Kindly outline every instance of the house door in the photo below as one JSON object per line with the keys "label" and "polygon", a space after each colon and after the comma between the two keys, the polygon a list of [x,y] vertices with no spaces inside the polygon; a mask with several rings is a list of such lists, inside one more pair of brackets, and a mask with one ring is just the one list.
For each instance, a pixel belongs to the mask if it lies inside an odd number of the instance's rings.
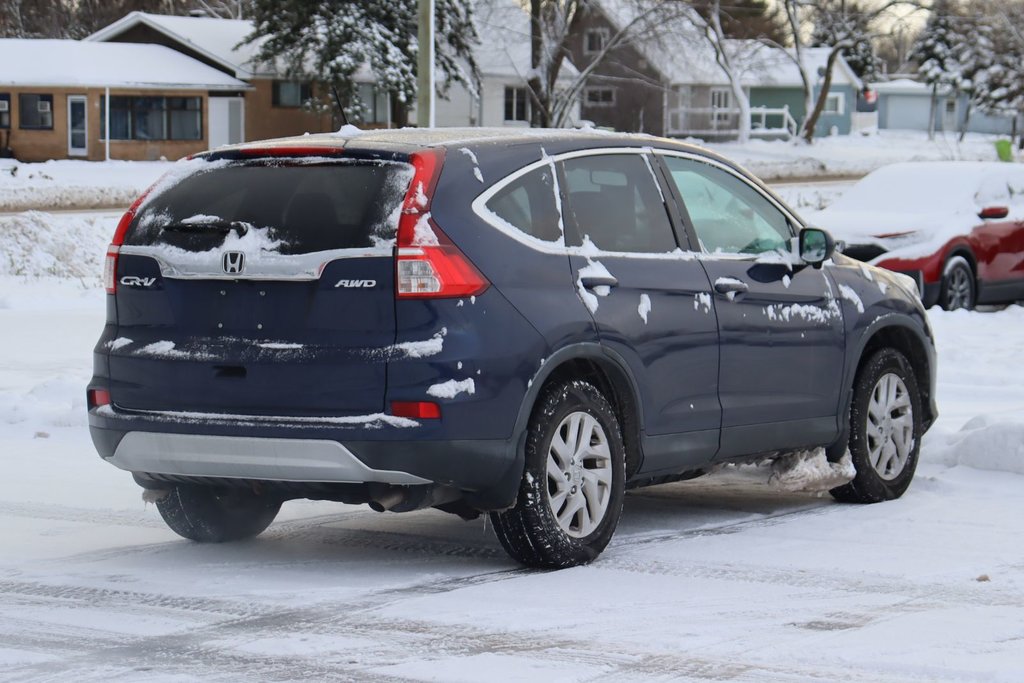
{"label": "house door", "polygon": [[712,129],[717,130],[723,128],[730,128],[731,124],[732,92],[726,88],[712,88],[710,92],[712,113]]}
{"label": "house door", "polygon": [[944,113],[942,123],[942,130],[948,132],[955,131],[957,130],[956,103],[956,99],[946,99],[944,105]]}
{"label": "house door", "polygon": [[209,147],[213,149],[223,145],[236,144],[244,141],[245,137],[244,126],[244,98],[238,97],[211,97],[208,99],[209,105]]}
{"label": "house door", "polygon": [[88,149],[87,132],[88,128],[87,115],[87,100],[85,96],[76,95],[67,97],[68,111],[68,156],[88,156]]}

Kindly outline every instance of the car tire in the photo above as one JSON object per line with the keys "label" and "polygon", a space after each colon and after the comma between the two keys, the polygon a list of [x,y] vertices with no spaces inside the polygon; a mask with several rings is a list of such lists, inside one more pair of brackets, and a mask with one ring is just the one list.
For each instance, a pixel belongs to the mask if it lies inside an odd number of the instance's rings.
{"label": "car tire", "polygon": [[218,488],[183,484],[178,484],[155,502],[157,508],[165,522],[175,533],[187,539],[199,542],[214,543],[243,540],[254,537],[266,529],[274,520],[282,504],[282,500],[257,495],[247,490]]}
{"label": "car tire", "polygon": [[830,490],[831,495],[839,501],[859,503],[875,503],[900,498],[911,483],[918,461],[922,431],[922,400],[915,374],[906,357],[896,349],[886,348],[875,352],[859,370],[854,386],[849,415],[849,451],[857,474],[850,483]]}
{"label": "car tire", "polygon": [[530,419],[525,447],[525,470],[515,507],[490,515],[497,537],[510,556],[529,567],[560,568],[585,564],[595,559],[609,543],[620,517],[624,493],[624,446],[618,419],[606,397],[592,384],[577,380],[554,385],[544,391]]}
{"label": "car tire", "polygon": [[940,302],[943,309],[948,310],[964,309],[972,310],[976,302],[976,285],[973,269],[965,257],[958,255],[950,258],[947,262],[944,271],[942,282]]}

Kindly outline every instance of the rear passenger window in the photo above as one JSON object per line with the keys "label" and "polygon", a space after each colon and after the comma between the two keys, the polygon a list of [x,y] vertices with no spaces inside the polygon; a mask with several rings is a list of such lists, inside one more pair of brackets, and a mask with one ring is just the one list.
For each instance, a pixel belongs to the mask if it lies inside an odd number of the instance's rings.
{"label": "rear passenger window", "polygon": [[567,212],[575,223],[578,235],[587,238],[601,250],[619,252],[662,253],[673,251],[677,246],[665,205],[650,168],[640,154],[615,154],[590,156],[565,160],[563,165],[566,178]]}
{"label": "rear passenger window", "polygon": [[487,202],[486,207],[494,214],[515,228],[538,239],[549,242],[558,242],[562,237],[559,225],[551,165],[545,165],[514,180],[500,190]]}
{"label": "rear passenger window", "polygon": [[708,252],[756,254],[773,251],[788,251],[792,230],[785,215],[752,187],[732,174],[705,163],[674,157],[665,157],[671,176],[679,191],[701,245]]}

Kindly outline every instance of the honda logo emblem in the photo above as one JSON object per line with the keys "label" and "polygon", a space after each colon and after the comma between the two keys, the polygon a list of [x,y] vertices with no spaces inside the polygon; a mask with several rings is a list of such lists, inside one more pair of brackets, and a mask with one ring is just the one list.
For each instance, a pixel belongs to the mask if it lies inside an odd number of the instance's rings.
{"label": "honda logo emblem", "polygon": [[239,274],[243,271],[244,263],[244,253],[237,251],[224,252],[222,264],[223,263],[223,271],[228,274]]}

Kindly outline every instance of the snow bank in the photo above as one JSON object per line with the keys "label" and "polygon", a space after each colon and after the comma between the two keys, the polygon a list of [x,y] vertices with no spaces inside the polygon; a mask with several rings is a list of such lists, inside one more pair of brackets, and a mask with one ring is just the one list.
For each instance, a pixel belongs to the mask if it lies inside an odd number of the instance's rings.
{"label": "snow bank", "polygon": [[83,279],[90,284],[99,284],[107,246],[115,230],[120,213],[85,213],[57,215],[34,211],[19,214],[0,215],[0,275],[37,277],[48,276]]}
{"label": "snow bank", "polygon": [[35,209],[75,209],[118,208],[127,209],[139,195],[171,167],[171,162],[165,161],[140,162],[120,161],[93,162],[73,160],[53,160],[41,163],[24,163],[0,159],[0,211],[19,211]]}
{"label": "snow bank", "polygon": [[1006,472],[1024,475],[1024,415],[1008,416],[980,415],[965,424],[959,431],[930,440],[928,444],[927,459],[932,462],[937,462],[951,466],[961,465],[977,469]]}

